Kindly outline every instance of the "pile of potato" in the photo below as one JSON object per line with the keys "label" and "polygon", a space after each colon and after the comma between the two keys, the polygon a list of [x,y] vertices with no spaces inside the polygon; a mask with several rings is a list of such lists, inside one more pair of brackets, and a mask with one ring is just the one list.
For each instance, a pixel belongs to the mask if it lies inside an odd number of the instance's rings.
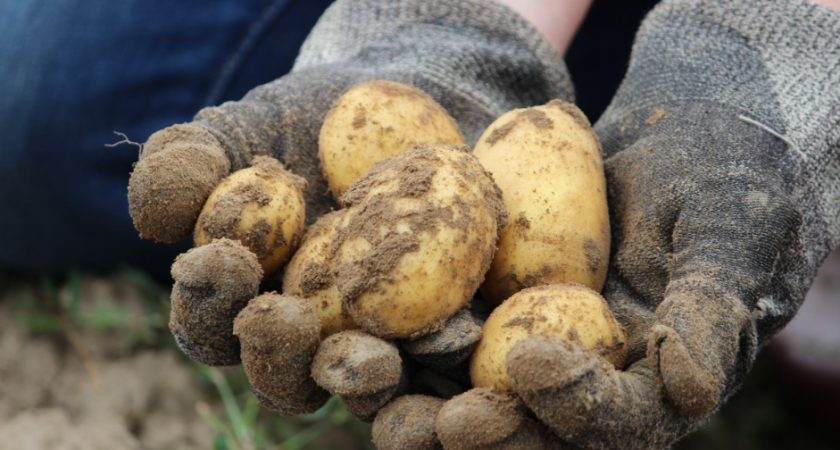
{"label": "pile of potato", "polygon": [[[599,292],[603,288],[609,259],[610,231],[600,145],[586,118],[575,106],[559,101],[506,113],[489,126],[471,152],[454,120],[431,97],[411,86],[377,80],[354,86],[335,103],[320,132],[319,152],[325,176],[342,209],[323,216],[305,231],[304,182],[270,157],[255,157],[251,167],[234,173],[214,190],[199,217],[194,233],[197,247],[176,260],[171,328],[187,354],[206,364],[244,364],[257,394],[268,403],[279,396],[289,401],[274,408],[289,415],[310,411],[326,394],[312,382],[309,366],[321,340],[347,330],[411,344],[437,331],[476,297],[492,309],[469,364],[472,386],[509,389],[504,359],[515,343],[531,335],[550,334],[594,350],[620,368],[626,352],[624,334]],[[282,274],[282,296],[273,292],[257,296],[262,281],[275,274]],[[200,268],[212,264],[241,268],[222,279],[209,279]],[[306,326],[292,324],[292,318],[307,314],[318,319],[305,319]],[[281,343],[295,341],[295,354],[284,353]],[[224,358],[205,356],[222,347]],[[189,298],[211,298],[197,306]],[[277,371],[278,361],[289,366]],[[301,327],[290,332],[282,327]]]}

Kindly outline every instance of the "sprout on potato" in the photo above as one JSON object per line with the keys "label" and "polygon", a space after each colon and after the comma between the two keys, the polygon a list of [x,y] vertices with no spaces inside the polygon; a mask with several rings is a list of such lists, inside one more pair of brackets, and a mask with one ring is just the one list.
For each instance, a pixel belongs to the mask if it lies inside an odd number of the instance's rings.
{"label": "sprout on potato", "polygon": [[278,161],[269,157],[254,157],[251,167],[235,172],[221,182],[210,195],[199,216],[194,233],[195,246],[202,246],[219,237],[238,240],[257,256],[265,276],[269,276],[286,263],[300,242],[305,222],[305,207],[302,190],[306,183],[304,179],[286,171]]}
{"label": "sprout on potato", "polygon": [[542,106],[510,111],[491,124],[476,144],[475,155],[501,188],[511,222],[501,233],[498,250],[481,290],[484,299],[496,306],[515,293],[527,287],[558,283],[577,282],[599,292],[603,287],[609,258],[610,236],[605,180],[600,145],[586,118],[574,105],[556,100]]}
{"label": "sprout on potato", "polygon": [[433,144],[464,144],[464,139],[456,122],[434,99],[420,89],[404,84],[382,80],[372,80],[352,87],[335,102],[328,114],[319,134],[319,154],[323,170],[335,198],[339,199],[352,183],[371,169],[375,162],[395,156],[412,148],[416,145]]}
{"label": "sprout on potato", "polygon": [[541,286],[524,290],[511,297],[493,311],[484,325],[482,338],[471,359],[470,374],[474,387],[493,387],[503,391],[511,388],[505,364],[507,355],[515,344],[531,336],[540,335],[556,336],[597,352],[617,368],[622,368],[626,355],[626,340],[624,332],[611,313],[605,300],[597,292],[578,284]]}

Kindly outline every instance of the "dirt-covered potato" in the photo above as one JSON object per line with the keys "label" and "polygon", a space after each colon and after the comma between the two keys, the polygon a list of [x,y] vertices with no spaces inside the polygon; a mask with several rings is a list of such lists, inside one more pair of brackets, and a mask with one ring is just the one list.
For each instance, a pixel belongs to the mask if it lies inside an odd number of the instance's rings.
{"label": "dirt-covered potato", "polygon": [[383,80],[372,80],[352,87],[335,102],[326,118],[319,135],[319,154],[325,175],[333,193],[337,199],[347,190],[352,183],[371,169],[375,162],[395,156],[418,145],[429,144],[464,144],[464,139],[454,119],[433,99],[421,90],[409,85]]}
{"label": "dirt-covered potato", "polygon": [[306,184],[305,180],[285,170],[276,159],[260,156],[253,159],[251,167],[235,172],[221,182],[210,195],[198,218],[194,233],[195,246],[202,246],[219,237],[238,240],[256,254],[265,276],[269,276],[286,263],[300,242],[305,222],[305,207],[302,191]]}
{"label": "dirt-covered potato", "polygon": [[515,293],[527,287],[558,283],[577,282],[600,292],[604,284],[609,256],[610,234],[605,181],[600,144],[587,119],[574,105],[556,100],[542,106],[510,111],[495,121],[478,140],[474,154],[493,177],[501,189],[511,222],[502,232],[497,253],[481,289],[484,300],[497,305]]}
{"label": "dirt-covered potato", "polygon": [[471,359],[470,374],[474,387],[494,387],[500,390],[508,390],[510,386],[505,364],[508,353],[516,343],[535,335],[548,335],[562,338],[598,353],[618,368],[623,366],[626,353],[626,341],[624,332],[611,313],[605,300],[596,292],[580,284],[565,284],[541,286],[523,290],[511,297],[493,311],[484,325],[482,338]]}
{"label": "dirt-covered potato", "polygon": [[283,279],[283,292],[307,299],[312,306],[322,325],[322,338],[339,332],[358,328],[348,313],[342,311],[341,300],[332,271],[332,257],[330,251],[330,245],[335,236],[337,223],[344,213],[343,209],[323,216],[308,229],[299,248],[286,267]]}
{"label": "dirt-covered potato", "polygon": [[468,302],[481,282],[495,251],[498,232],[508,221],[498,187],[465,146],[451,145],[417,146],[396,157],[377,163],[373,169],[351,186],[340,201],[349,208],[339,222],[338,232],[331,245],[333,268],[343,305],[357,324],[370,333],[383,338],[416,337],[434,332]]}

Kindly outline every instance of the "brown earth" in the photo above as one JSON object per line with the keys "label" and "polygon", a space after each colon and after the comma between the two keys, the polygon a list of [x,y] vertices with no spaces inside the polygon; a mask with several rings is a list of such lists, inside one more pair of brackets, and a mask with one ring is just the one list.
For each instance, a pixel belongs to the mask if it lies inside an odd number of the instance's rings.
{"label": "brown earth", "polygon": [[[81,330],[58,316],[35,312],[50,299],[43,299],[43,288],[6,282],[6,286],[0,286],[0,449],[20,450],[63,449],[72,450],[173,449],[210,448],[214,431],[197,415],[196,406],[207,399],[200,389],[195,374],[175,351],[165,348],[143,348],[137,345],[136,336],[118,331]],[[120,280],[86,279],[80,283],[81,308],[96,304],[102,311],[120,311],[129,321],[124,328],[133,328],[130,319],[144,315],[142,293]],[[68,302],[68,289],[57,292],[60,304]]]}

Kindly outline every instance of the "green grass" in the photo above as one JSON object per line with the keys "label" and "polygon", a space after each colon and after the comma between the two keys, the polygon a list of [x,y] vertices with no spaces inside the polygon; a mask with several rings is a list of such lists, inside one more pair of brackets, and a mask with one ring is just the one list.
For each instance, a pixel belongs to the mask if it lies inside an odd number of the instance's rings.
{"label": "green grass", "polygon": [[[332,397],[322,408],[310,415],[289,418],[265,411],[247,388],[247,382],[241,370],[222,370],[213,368],[201,367],[199,371],[206,382],[215,388],[223,405],[222,412],[217,414],[205,407],[199,407],[200,414],[215,431],[214,450],[250,450],[273,449],[281,450],[332,449],[338,450],[351,448],[366,449],[374,449],[370,443],[369,426],[356,421],[343,405],[338,397]],[[332,442],[326,441],[322,438],[329,435],[339,439]]]}
{"label": "green grass", "polygon": [[72,328],[81,332],[101,333],[106,332],[118,333],[123,341],[132,349],[140,347],[160,347],[174,344],[168,331],[169,291],[139,270],[124,267],[113,278],[142,293],[142,313],[138,314],[117,297],[105,302],[84,303],[82,297],[82,274],[77,271],[70,271],[61,283],[49,276],[33,277],[21,281],[5,283],[4,291],[12,306],[17,312],[16,317],[19,326],[34,333],[54,334],[62,331],[62,316],[66,318]]}

